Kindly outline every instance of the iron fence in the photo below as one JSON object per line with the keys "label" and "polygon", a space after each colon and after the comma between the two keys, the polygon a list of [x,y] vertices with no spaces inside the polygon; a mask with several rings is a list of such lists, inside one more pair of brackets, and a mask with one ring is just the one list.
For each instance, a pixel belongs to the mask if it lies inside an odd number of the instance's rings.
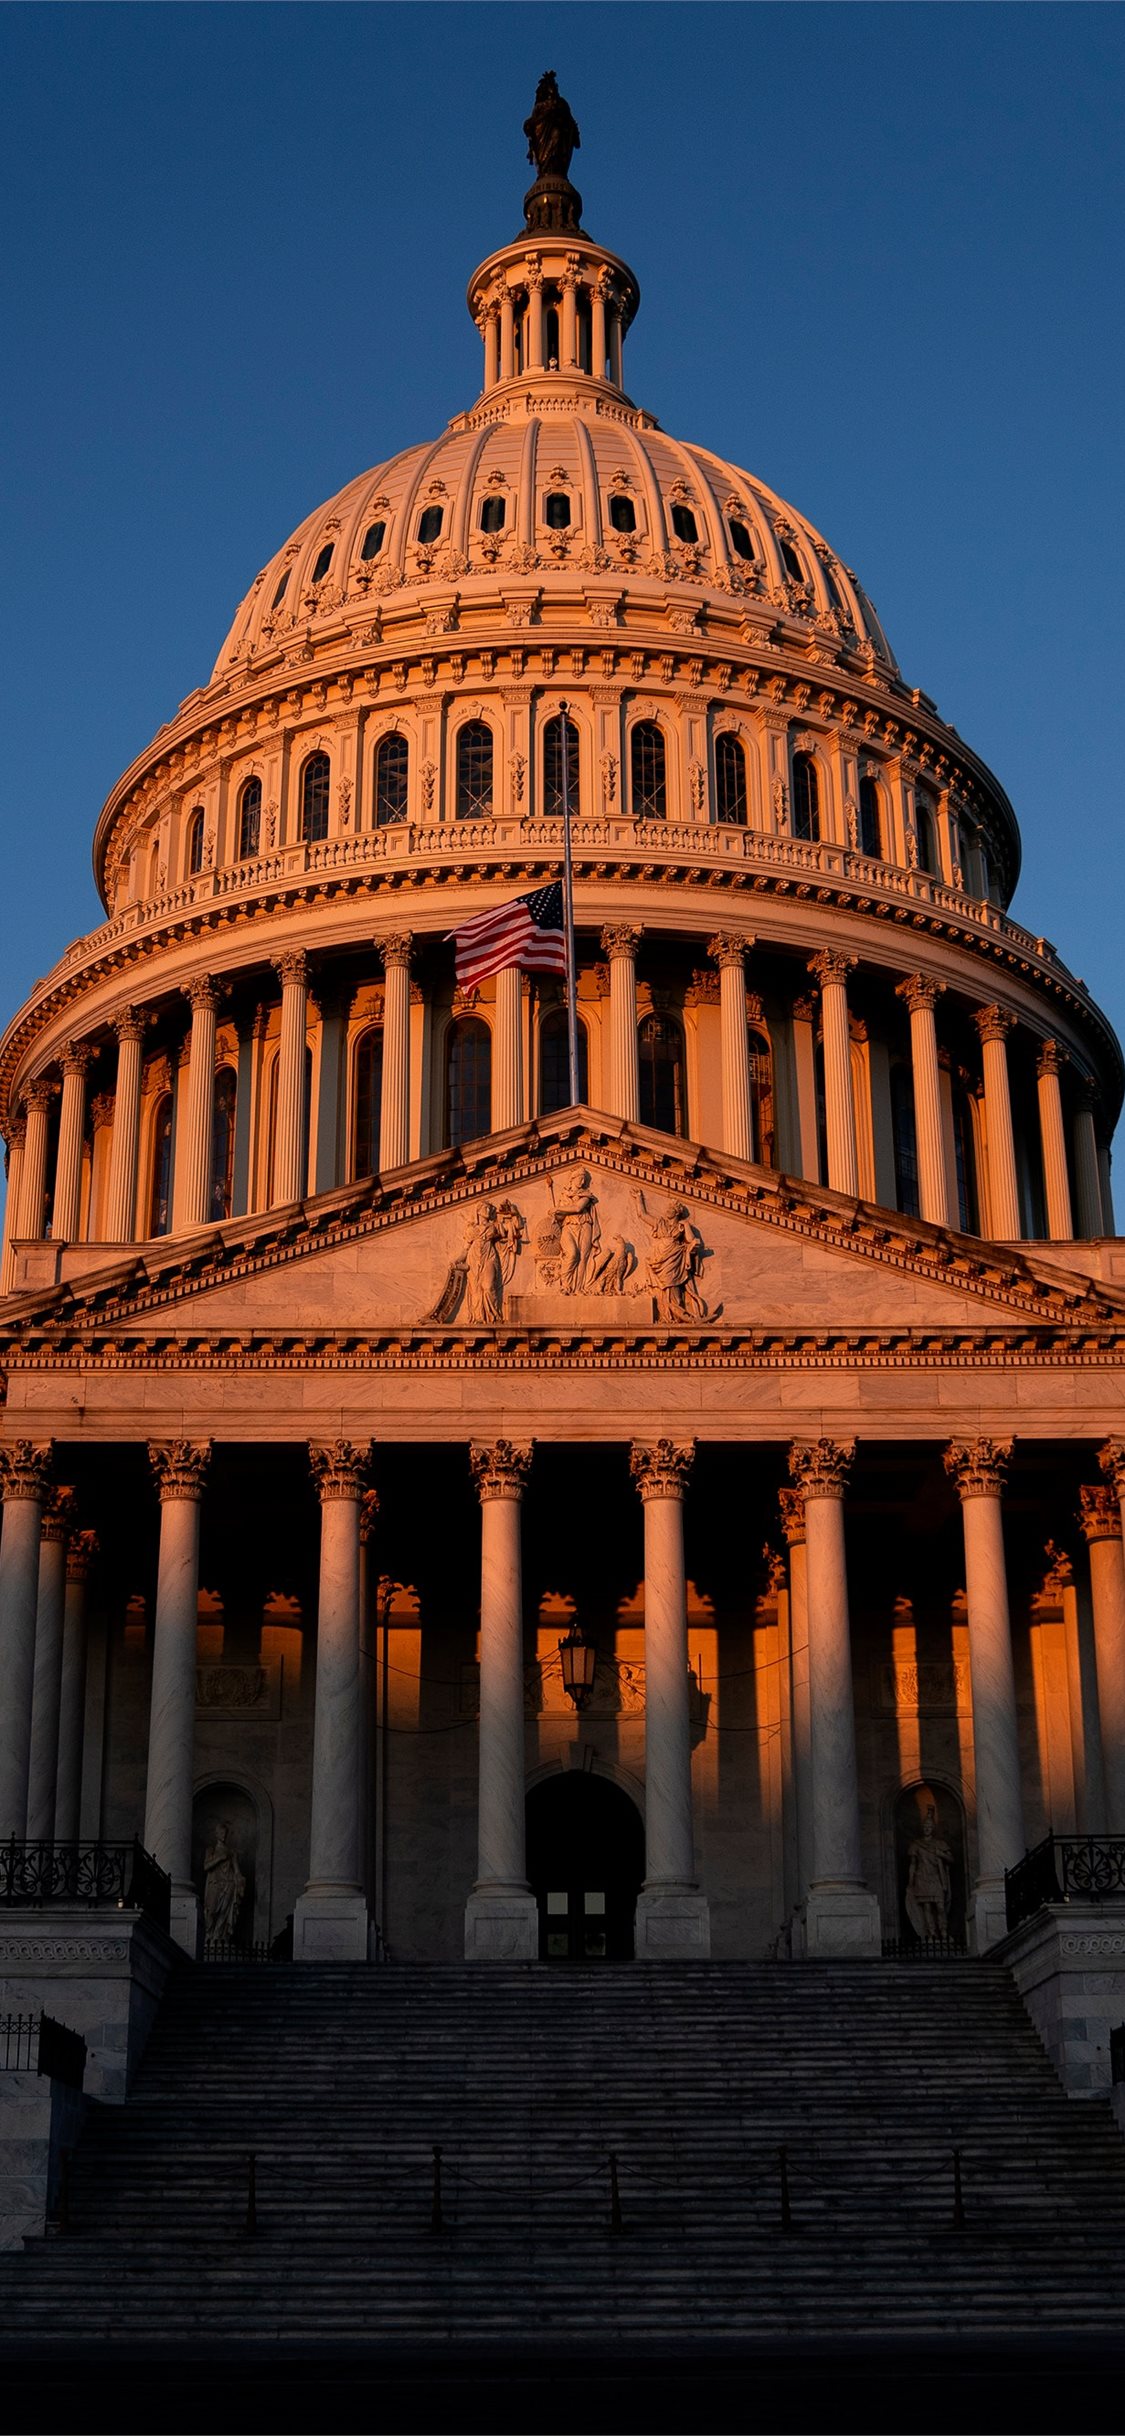
{"label": "iron fence", "polygon": [[47,2014],[39,2016],[32,2013],[0,2015],[0,2070],[31,2070],[78,2090],[83,2087],[87,2050],[85,2039]]}
{"label": "iron fence", "polygon": [[1125,1897],[1125,1837],[1050,1834],[1004,1875],[1007,1928],[1011,1931],[1044,1905],[1077,1899],[1094,1902]]}
{"label": "iron fence", "polygon": [[0,1846],[0,1906],[37,1908],[57,1904],[138,1910],[166,1932],[170,1924],[170,1877],[135,1838],[128,1842],[31,1842],[12,1839]]}

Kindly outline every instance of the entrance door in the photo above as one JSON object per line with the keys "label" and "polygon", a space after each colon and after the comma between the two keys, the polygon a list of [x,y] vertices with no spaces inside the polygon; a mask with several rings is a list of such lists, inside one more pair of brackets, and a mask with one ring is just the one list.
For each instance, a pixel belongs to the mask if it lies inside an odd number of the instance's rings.
{"label": "entrance door", "polygon": [[626,1794],[607,1780],[578,1770],[548,1779],[530,1791],[527,1800],[527,1873],[539,1907],[541,1959],[592,1963],[633,1958],[633,1916],[644,1873],[644,1832],[639,1812]]}

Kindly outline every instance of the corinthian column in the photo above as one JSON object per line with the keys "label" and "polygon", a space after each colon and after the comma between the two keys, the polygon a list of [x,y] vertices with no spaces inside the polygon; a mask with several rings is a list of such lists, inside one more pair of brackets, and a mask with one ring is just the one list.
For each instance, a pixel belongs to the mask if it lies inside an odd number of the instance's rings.
{"label": "corinthian column", "polygon": [[945,1158],[935,1013],[935,1004],[945,985],[918,973],[898,984],[897,993],[907,1004],[910,1016],[913,1092],[918,1160],[920,1212],[923,1218],[946,1228],[953,1223]]}
{"label": "corinthian column", "polygon": [[1106,1489],[1081,1489],[1081,1521],[1089,1546],[1096,1671],[1107,1817],[1091,1824],[1113,1834],[1125,1834],[1125,1564],[1123,1560],[1122,1527],[1125,1520],[1125,1440],[1112,1439],[1099,1452],[1099,1464],[1106,1476]]}
{"label": "corinthian column", "polygon": [[1018,1240],[1022,1232],[1020,1213],[1006,1043],[1016,1018],[994,1003],[977,1010],[974,1018],[982,1043],[982,1053],[991,1233],[994,1240]]}
{"label": "corinthian column", "polygon": [[748,1161],[755,1157],[750,1096],[750,1070],[745,981],[745,956],[753,941],[738,933],[719,933],[708,943],[708,953],[720,966],[722,1066],[723,1149],[732,1156]]}
{"label": "corinthian column", "polygon": [[360,1535],[371,1448],[340,1441],[308,1449],[321,1509],[316,1688],[309,1881],[293,1915],[295,1960],[367,1960],[368,1916],[363,1881],[363,1734],[361,1657]]}
{"label": "corinthian column", "polygon": [[72,1488],[58,1487],[52,1492],[42,1519],[39,1566],[27,1821],[28,1840],[49,1841],[54,1836],[66,1579],[67,1544],[76,1520],[76,1499]]}
{"label": "corinthian column", "polygon": [[798,1902],[803,1908],[813,1876],[812,1814],[813,1794],[806,1531],[804,1499],[800,1489],[783,1489],[778,1493],[782,1525],[789,1551],[789,1634],[794,1804],[796,1817],[797,1881]]}
{"label": "corinthian column", "polygon": [[534,1960],[539,1948],[537,1905],[527,1882],[525,1847],[525,1736],[521,1538],[521,1505],[533,1449],[501,1438],[491,1445],[472,1445],[471,1460],[482,1516],[478,1837],[478,1875],[466,1906],[465,1951],[469,1960]]}
{"label": "corinthian column", "polygon": [[194,1959],[199,1949],[199,1904],[191,1873],[192,1808],[199,1574],[200,1503],[211,1452],[210,1443],[150,1444],[149,1453],[160,1500],[160,1534],[154,1632],[144,1845],[172,1880],[171,1935]]}
{"label": "corinthian column", "polygon": [[543,336],[544,328],[543,287],[544,280],[538,257],[530,258],[524,274],[528,293],[528,301],[524,327],[525,331],[525,372],[537,372],[543,370],[544,354]]}
{"label": "corinthian column", "polygon": [[1087,1077],[1079,1083],[1074,1125],[1075,1178],[1079,1235],[1086,1240],[1097,1240],[1105,1231],[1095,1114],[1097,1096],[1094,1085]]}
{"label": "corinthian column", "polygon": [[880,1950],[880,1910],[863,1877],[843,1501],[855,1445],[823,1439],[795,1443],[789,1450],[789,1470],[803,1497],[805,1513],[812,1797],[812,1871],[805,1916],[806,1950],[809,1956],[878,1954]]}
{"label": "corinthian column", "polygon": [[206,1224],[210,1215],[216,1023],[218,988],[210,976],[199,976],[183,987],[192,1011],[186,1109],[182,1128],[176,1125],[176,1191],[177,1223],[187,1228]]}
{"label": "corinthian column", "polygon": [[0,1294],[11,1290],[14,1267],[14,1243],[18,1233],[17,1223],[21,1193],[22,1166],[26,1131],[26,1118],[23,1114],[11,1120],[6,1163],[6,1191],[4,1213],[2,1255],[0,1259]]}
{"label": "corinthian column", "polygon": [[39,1077],[30,1084],[25,1095],[27,1115],[20,1183],[20,1197],[16,1228],[18,1238],[25,1241],[40,1240],[45,1232],[46,1210],[46,1189],[49,1112],[55,1093],[55,1085],[45,1077]]}
{"label": "corinthian column", "polygon": [[49,1490],[53,1446],[20,1439],[0,1450],[0,1496],[3,1502],[3,1530],[0,1539],[0,1840],[25,1837],[29,1770],[35,1654],[36,1617],[42,1509]]}
{"label": "corinthian column", "polygon": [[601,934],[601,947],[610,964],[610,1112],[632,1123],[639,1120],[639,1088],[635,960],[641,936],[640,929],[622,923],[605,927]]}
{"label": "corinthian column", "polygon": [[694,1445],[677,1445],[665,1438],[651,1445],[633,1444],[630,1469],[643,1501],[645,1540],[645,1707],[646,1873],[636,1912],[636,1953],[648,1957],[703,1957],[709,1953],[709,1908],[696,1879],[693,1838],[690,1698],[683,1537],[683,1494],[694,1456]]}
{"label": "corinthian column", "polygon": [[821,996],[829,1186],[845,1194],[858,1197],[858,1168],[846,978],[857,960],[834,951],[822,951],[809,961],[808,969],[820,985]]}
{"label": "corinthian column", "polygon": [[302,1198],[307,1186],[305,1135],[307,1002],[309,962],[305,951],[292,949],[275,960],[274,968],[282,983],[281,1017],[271,1204],[280,1207]]}
{"label": "corinthian column", "polygon": [[384,935],[377,943],[382,956],[385,975],[379,1165],[381,1173],[406,1165],[409,1158],[410,1072],[410,969],[414,938],[410,931]]}
{"label": "corinthian column", "polygon": [[141,1057],[145,1026],[145,1016],[134,1007],[124,1009],[114,1020],[118,1052],[107,1210],[106,1241],[114,1243],[132,1242],[135,1232],[141,1088]]}
{"label": "corinthian column", "polygon": [[1018,1724],[1011,1643],[1000,1493],[1013,1441],[974,1440],[949,1445],[943,1461],[962,1501],[976,1785],[978,1874],[972,1898],[976,1951],[984,1951],[1006,1934],[1004,1873],[1023,1857],[1026,1846],[1023,1815]]}
{"label": "corinthian column", "polygon": [[86,1076],[94,1054],[92,1044],[84,1041],[68,1042],[61,1055],[62,1091],[52,1214],[52,1236],[55,1241],[70,1242],[78,1236],[80,1205],[81,1167],[85,1122]]}
{"label": "corinthian column", "polygon": [[87,1647],[86,1605],[89,1572],[98,1547],[95,1532],[88,1530],[73,1533],[67,1547],[62,1670],[60,1693],[55,1818],[54,1831],[57,1841],[76,1841],[79,1835],[84,1739]]}
{"label": "corinthian column", "polygon": [[518,1127],[523,1121],[522,1059],[522,975],[518,967],[507,967],[496,975],[496,1054],[493,1081],[492,1127],[498,1132]]}
{"label": "corinthian column", "polygon": [[1053,1240],[1072,1240],[1074,1231],[1060,1075],[1067,1057],[1054,1040],[1043,1043],[1037,1063],[1037,1085],[1048,1236]]}

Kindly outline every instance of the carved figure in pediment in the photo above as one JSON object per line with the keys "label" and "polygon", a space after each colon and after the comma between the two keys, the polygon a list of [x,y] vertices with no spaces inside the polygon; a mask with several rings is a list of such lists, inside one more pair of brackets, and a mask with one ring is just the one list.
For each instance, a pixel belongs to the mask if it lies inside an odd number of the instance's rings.
{"label": "carved figure in pediment", "polygon": [[656,1299],[658,1315],[662,1320],[707,1320],[711,1315],[699,1285],[705,1252],[702,1238],[691,1220],[686,1203],[675,1202],[655,1217],[646,1208],[643,1192],[639,1190],[633,1195],[639,1218],[648,1230],[648,1244],[644,1257],[645,1279]]}
{"label": "carved figure in pediment", "polygon": [[564,1294],[620,1294],[637,1261],[633,1248],[622,1236],[602,1239],[596,1194],[592,1191],[589,1171],[583,1168],[557,1186],[550,1179],[551,1215],[537,1238],[536,1255],[539,1283],[556,1287]]}
{"label": "carved figure in pediment", "polygon": [[503,1297],[526,1239],[526,1225],[522,1212],[508,1199],[498,1206],[489,1201],[477,1206],[469,1216],[461,1252],[451,1264],[435,1305],[422,1316],[428,1322],[447,1323],[457,1318],[463,1304],[469,1323],[487,1325],[499,1323],[503,1315]]}

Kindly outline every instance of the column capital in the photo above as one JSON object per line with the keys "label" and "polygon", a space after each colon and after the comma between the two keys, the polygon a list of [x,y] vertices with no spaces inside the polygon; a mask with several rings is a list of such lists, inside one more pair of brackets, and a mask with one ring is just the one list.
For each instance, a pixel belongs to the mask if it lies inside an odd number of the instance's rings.
{"label": "column capital", "polygon": [[92,1128],[96,1131],[111,1123],[113,1118],[115,1101],[113,1091],[104,1091],[94,1095],[90,1103],[90,1115]]}
{"label": "column capital", "polygon": [[613,924],[603,927],[600,936],[601,951],[612,960],[620,958],[631,960],[635,958],[642,935],[641,927],[626,924]]}
{"label": "column capital", "polygon": [[982,1043],[991,1040],[1005,1041],[1015,1025],[1016,1017],[997,1003],[993,1002],[974,1010],[973,1019]]}
{"label": "column capital", "polygon": [[302,949],[289,949],[272,959],[273,968],[281,982],[283,988],[296,986],[307,987],[310,975],[310,963],[308,953]]}
{"label": "column capital", "polygon": [[410,968],[414,947],[414,933],[404,930],[382,934],[376,937],[374,944],[381,957],[385,971],[392,966]]}
{"label": "column capital", "polygon": [[149,1443],[148,1453],[160,1501],[199,1502],[212,1453],[212,1441],[197,1443],[182,1440],[173,1442]]}
{"label": "column capital", "polygon": [[188,1000],[194,1016],[198,1011],[217,1011],[220,993],[217,982],[209,975],[204,974],[196,976],[181,986],[182,995]]}
{"label": "column capital", "polygon": [[134,1005],[127,1005],[111,1017],[111,1025],[119,1044],[129,1041],[142,1041],[146,1030],[148,1018],[143,1010]]}
{"label": "column capital", "polygon": [[1099,1450],[1098,1459],[1099,1467],[1110,1483],[1113,1490],[1119,1497],[1125,1494],[1125,1439],[1112,1438]]}
{"label": "column capital", "polygon": [[651,1444],[633,1442],[630,1449],[630,1472],[643,1502],[659,1499],[682,1500],[695,1455],[695,1442],[677,1443],[666,1436]]}
{"label": "column capital", "polygon": [[733,966],[744,969],[746,955],[755,943],[752,936],[734,932],[719,932],[708,941],[707,954],[722,968]]}
{"label": "column capital", "polygon": [[99,1548],[97,1533],[90,1528],[72,1532],[68,1542],[66,1566],[66,1577],[68,1582],[83,1583],[87,1581]]}
{"label": "column capital", "polygon": [[895,994],[904,1000],[911,1014],[918,1009],[933,1009],[939,996],[945,993],[945,984],[921,973],[916,973],[905,978],[897,984]]}
{"label": "column capital", "polygon": [[366,1546],[372,1538],[380,1509],[380,1503],[377,1490],[371,1486],[363,1491],[360,1501],[360,1542]]}
{"label": "column capital", "polygon": [[1055,1039],[1049,1038],[1041,1044],[1036,1065],[1037,1076],[1053,1075],[1058,1076],[1069,1062],[1068,1054]]}
{"label": "column capital", "polygon": [[0,1495],[5,1503],[20,1500],[44,1500],[50,1491],[54,1449],[54,1441],[39,1444],[23,1437],[0,1449]]}
{"label": "column capital", "polygon": [[944,1450],[943,1461],[945,1470],[954,1483],[962,1503],[974,1498],[985,1497],[999,1499],[1003,1489],[1005,1473],[1013,1450],[1014,1439],[1000,1440],[982,1437],[975,1440],[955,1440]]}
{"label": "column capital", "polygon": [[95,1046],[91,1041],[75,1039],[67,1042],[62,1049],[59,1062],[61,1071],[64,1076],[71,1074],[84,1078],[96,1054]]}
{"label": "column capital", "polygon": [[13,1151],[17,1144],[22,1145],[26,1135],[26,1111],[21,1107],[18,1111],[14,1112],[10,1119],[7,1137],[9,1151]]}
{"label": "column capital", "polygon": [[803,1490],[796,1488],[782,1488],[777,1492],[782,1531],[789,1547],[805,1544],[806,1538],[806,1522]]}
{"label": "column capital", "polygon": [[317,1494],[322,1504],[338,1500],[363,1500],[373,1445],[370,1440],[359,1444],[340,1439],[326,1444],[309,1443],[309,1459]]}
{"label": "column capital", "polygon": [[520,1500],[526,1485],[535,1442],[517,1443],[500,1437],[490,1445],[474,1441],[470,1447],[470,1464],[481,1503],[496,1499]]}
{"label": "column capital", "polygon": [[1079,1523],[1087,1542],[1109,1539],[1122,1539],[1122,1526],[1120,1504],[1116,1489],[1110,1485],[1081,1485],[1079,1492]]}
{"label": "column capital", "polygon": [[848,976],[855,969],[857,959],[837,950],[822,950],[808,960],[807,969],[823,989],[831,984],[846,986]]}
{"label": "column capital", "polygon": [[33,1079],[26,1088],[25,1097],[27,1110],[47,1110],[56,1096],[58,1085],[44,1074]]}
{"label": "column capital", "polygon": [[1096,1083],[1088,1075],[1080,1074],[1076,1077],[1075,1094],[1078,1109],[1086,1113],[1093,1114],[1100,1108],[1100,1094]]}
{"label": "column capital", "polygon": [[791,1478],[798,1484],[803,1500],[817,1497],[843,1500],[848,1477],[855,1453],[855,1441],[837,1442],[824,1437],[813,1441],[797,1441],[790,1445],[788,1456]]}
{"label": "column capital", "polygon": [[58,1485],[51,1491],[43,1513],[41,1529],[43,1539],[54,1544],[68,1544],[77,1523],[77,1496],[72,1486]]}

